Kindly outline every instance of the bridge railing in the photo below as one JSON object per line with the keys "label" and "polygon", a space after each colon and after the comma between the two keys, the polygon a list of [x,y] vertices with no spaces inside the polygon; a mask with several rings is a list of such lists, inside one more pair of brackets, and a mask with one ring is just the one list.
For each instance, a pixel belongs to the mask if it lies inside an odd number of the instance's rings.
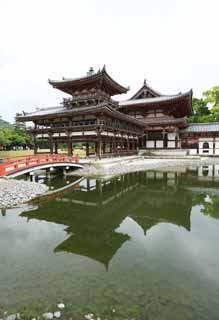
{"label": "bridge railing", "polygon": [[3,176],[11,174],[16,172],[22,170],[44,164],[53,163],[78,163],[79,161],[79,157],[73,157],[65,155],[38,155],[34,156],[31,156],[12,159],[5,159],[4,162],[0,163],[0,176]]}

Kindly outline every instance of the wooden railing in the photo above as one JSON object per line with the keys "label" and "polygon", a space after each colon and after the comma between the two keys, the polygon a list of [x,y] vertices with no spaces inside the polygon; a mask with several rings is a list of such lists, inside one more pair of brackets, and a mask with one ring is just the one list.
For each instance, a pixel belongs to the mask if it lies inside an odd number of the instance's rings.
{"label": "wooden railing", "polygon": [[17,158],[11,159],[6,159],[1,163],[0,164],[0,176],[3,176],[11,174],[16,172],[22,170],[40,165],[44,164],[53,163],[79,163],[79,157],[72,157],[65,155],[55,155],[43,154],[45,155],[40,155],[24,157]]}

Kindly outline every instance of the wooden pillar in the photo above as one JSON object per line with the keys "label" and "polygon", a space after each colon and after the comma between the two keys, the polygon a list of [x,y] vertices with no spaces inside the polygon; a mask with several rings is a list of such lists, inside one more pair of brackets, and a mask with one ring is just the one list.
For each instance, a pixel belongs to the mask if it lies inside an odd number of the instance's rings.
{"label": "wooden pillar", "polygon": [[56,140],[54,146],[55,144],[55,154],[58,154],[58,142]]}
{"label": "wooden pillar", "polygon": [[[215,140],[215,136],[213,136],[213,153],[215,156],[215,147],[216,145]],[[214,166],[213,167],[214,169]]]}
{"label": "wooden pillar", "polygon": [[87,141],[86,146],[86,157],[89,157],[89,143]]}
{"label": "wooden pillar", "polygon": [[130,149],[130,145],[129,138],[127,138],[127,151],[131,150]]}
{"label": "wooden pillar", "polygon": [[113,140],[110,140],[110,153],[113,153]]}
{"label": "wooden pillar", "polygon": [[124,151],[124,142],[122,134],[121,136],[121,149],[120,147],[121,153]]}
{"label": "wooden pillar", "polygon": [[33,138],[34,146],[34,155],[38,154],[37,153],[37,147],[38,149],[36,136],[35,134]]}
{"label": "wooden pillar", "polygon": [[102,156],[102,143],[101,136],[99,136],[97,143],[97,155],[100,160]]}
{"label": "wooden pillar", "polygon": [[137,152],[139,149],[139,139],[141,138],[137,137],[136,146]]}
{"label": "wooden pillar", "polygon": [[102,150],[103,154],[105,154],[106,144],[104,141],[102,144]]}
{"label": "wooden pillar", "polygon": [[116,154],[117,152],[116,143],[116,139],[114,134],[113,141],[113,153]]}
{"label": "wooden pillar", "polygon": [[49,144],[50,154],[53,154],[53,141],[52,134],[50,134],[49,137]]}
{"label": "wooden pillar", "polygon": [[68,136],[67,146],[68,152],[68,156],[72,156],[72,143],[71,138],[72,137]]}
{"label": "wooden pillar", "polygon": [[163,138],[163,148],[167,148],[167,138],[166,140],[167,137],[165,129],[164,128],[162,132]]}

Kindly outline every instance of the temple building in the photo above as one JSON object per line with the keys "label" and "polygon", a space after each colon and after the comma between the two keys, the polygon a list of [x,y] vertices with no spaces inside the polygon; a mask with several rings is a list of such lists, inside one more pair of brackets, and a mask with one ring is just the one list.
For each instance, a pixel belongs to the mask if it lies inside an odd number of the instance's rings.
{"label": "temple building", "polygon": [[50,153],[57,153],[59,144],[67,144],[68,155],[72,155],[73,146],[79,142],[86,145],[86,155],[89,156],[92,144],[93,151],[97,157],[135,154],[140,149],[173,149],[185,149],[190,154],[219,154],[219,124],[188,124],[187,117],[193,115],[192,102],[192,90],[174,95],[163,95],[149,86],[145,79],[143,85],[129,100],[117,101],[112,98],[116,95],[125,94],[130,89],[119,84],[109,76],[104,66],[101,70],[95,73],[92,67],[86,76],[73,79],[64,78],[57,81],[49,79],[49,85],[70,95],[69,99],[65,97],[59,106],[42,109],[29,113],[25,113],[17,119],[26,122],[32,121],[34,125],[30,130],[33,136],[35,155],[38,151],[38,141],[48,141]]}

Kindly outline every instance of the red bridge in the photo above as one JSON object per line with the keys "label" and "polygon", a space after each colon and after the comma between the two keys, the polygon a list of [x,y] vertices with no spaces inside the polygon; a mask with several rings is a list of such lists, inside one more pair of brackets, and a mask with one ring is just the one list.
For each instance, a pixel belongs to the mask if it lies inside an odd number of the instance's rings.
{"label": "red bridge", "polygon": [[43,155],[38,155],[34,156],[22,157],[10,159],[6,159],[1,163],[0,164],[0,176],[16,176],[29,172],[33,171],[35,169],[44,169],[52,167],[64,167],[62,166],[75,167],[81,168],[84,166],[78,163],[80,162],[79,157],[72,157],[65,155],[53,155],[45,154]]}

